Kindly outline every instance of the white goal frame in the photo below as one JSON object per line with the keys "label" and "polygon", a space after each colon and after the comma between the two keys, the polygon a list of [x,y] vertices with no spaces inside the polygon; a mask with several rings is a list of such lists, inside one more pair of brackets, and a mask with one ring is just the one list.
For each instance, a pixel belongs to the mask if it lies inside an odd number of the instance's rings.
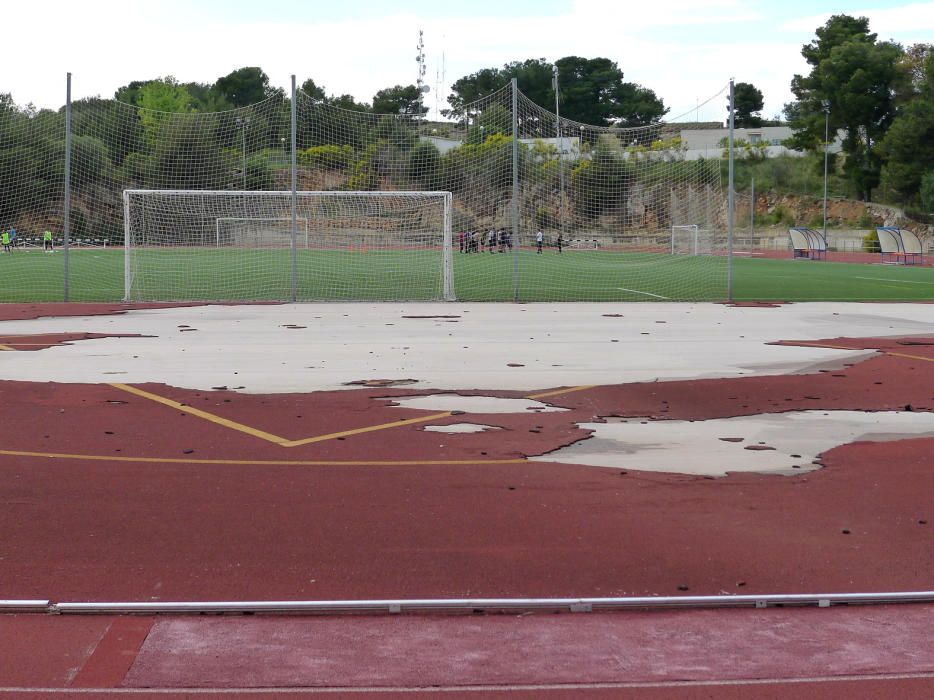
{"label": "white goal frame", "polygon": [[[241,198],[245,201],[264,197],[282,200],[284,206],[291,206],[294,214],[297,203],[307,198],[351,198],[370,199],[387,198],[436,199],[442,204],[442,243],[441,298],[445,301],[455,301],[452,248],[453,244],[452,225],[453,197],[450,191],[300,191],[294,193],[288,190],[254,190],[248,191],[226,190],[162,190],[128,189],[123,191],[124,217],[124,301],[132,301],[133,270],[131,256],[134,248],[131,227],[131,201],[134,197],[157,196],[176,196],[193,200],[214,197]],[[290,222],[294,219],[297,227],[298,219],[304,219],[306,226],[306,247],[308,242],[309,217],[286,217]],[[294,291],[296,270],[294,253],[296,236],[293,235],[292,281]]]}
{"label": "white goal frame", "polygon": [[[221,222],[287,222],[291,223],[291,217],[219,217],[215,220],[216,232],[216,246],[221,248]],[[297,229],[296,233],[297,237],[301,231],[304,235],[304,244],[306,248],[309,247],[309,223],[307,217],[296,217],[296,221],[302,228]]]}
{"label": "white goal frame", "polygon": [[[715,239],[713,236],[713,231],[709,229],[700,229],[696,223],[689,225],[672,225],[670,233],[670,252],[674,255],[686,255],[695,256],[713,254],[715,253]],[[676,237],[678,232],[682,232],[682,236],[686,234],[686,238],[689,245],[680,249],[676,244]],[[710,251],[702,250],[701,244],[705,241],[702,234],[708,234],[711,236],[710,241]]]}

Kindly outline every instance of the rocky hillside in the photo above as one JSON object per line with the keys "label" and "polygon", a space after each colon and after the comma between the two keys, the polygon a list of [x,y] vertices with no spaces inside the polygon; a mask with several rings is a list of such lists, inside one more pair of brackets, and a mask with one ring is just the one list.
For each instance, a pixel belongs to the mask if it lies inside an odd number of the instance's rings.
{"label": "rocky hillside", "polygon": [[[917,222],[907,217],[903,209],[893,206],[832,197],[827,203],[828,228],[871,229],[877,226],[899,226],[913,230],[929,239],[934,238],[934,226]],[[782,228],[793,225],[808,226],[822,220],[823,210],[823,199],[767,192],[756,195],[756,211],[757,221],[764,221],[769,225]],[[743,222],[749,219],[749,200],[740,193],[737,197],[737,222]]]}

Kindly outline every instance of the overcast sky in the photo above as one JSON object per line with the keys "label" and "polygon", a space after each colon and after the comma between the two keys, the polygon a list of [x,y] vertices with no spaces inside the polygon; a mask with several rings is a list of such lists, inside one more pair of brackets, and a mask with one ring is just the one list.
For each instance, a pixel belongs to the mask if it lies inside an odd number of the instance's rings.
{"label": "overcast sky", "polygon": [[569,55],[610,58],[619,65],[628,80],[655,90],[670,110],[668,118],[720,120],[726,110],[721,96],[698,108],[731,79],[755,84],[765,95],[764,117],[776,115],[791,98],[789,83],[794,73],[808,72],[799,51],[833,12],[869,17],[872,32],[905,45],[934,39],[934,2],[791,0],[656,0],[629,5],[621,0],[472,0],[449,4],[438,0],[352,0],[319,2],[314,0],[38,0],[3,4],[0,73],[0,92],[11,92],[16,103],[55,108],[64,103],[66,71],[73,72],[73,99],[97,95],[108,97],[127,82],[171,75],[183,82],[211,82],[241,66],[260,66],[274,84],[287,88],[293,72],[299,83],[310,77],[332,94],[349,93],[367,103],[380,88],[415,83],[418,30],[424,30],[428,85],[427,107],[446,106],[447,84],[480,69],[531,58],[554,60]]}

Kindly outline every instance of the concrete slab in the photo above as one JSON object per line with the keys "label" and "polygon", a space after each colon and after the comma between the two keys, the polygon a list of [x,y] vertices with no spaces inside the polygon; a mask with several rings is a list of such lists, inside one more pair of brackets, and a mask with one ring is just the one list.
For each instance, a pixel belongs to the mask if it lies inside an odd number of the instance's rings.
{"label": "concrete slab", "polygon": [[456,394],[431,394],[431,395],[407,397],[391,397],[392,404],[404,408],[437,411],[461,411],[465,413],[487,414],[508,413],[546,412],[563,412],[568,410],[535,400],[527,399],[504,398],[491,396],[474,395],[464,396]]}
{"label": "concrete slab", "polygon": [[[0,321],[0,335],[59,333],[139,334],[150,337],[93,339],[30,353],[5,353],[0,364],[0,378],[31,381],[157,383],[204,390],[219,386],[254,393],[282,393],[354,388],[346,383],[370,379],[414,379],[413,388],[533,390],[559,386],[792,373],[823,364],[854,361],[866,352],[768,345],[778,340],[928,334],[934,325],[934,305],[813,303],[770,308],[699,304],[551,304],[533,305],[429,303],[425,304],[313,304],[270,306],[208,306],[133,311],[119,315]],[[455,313],[461,316],[457,324],[408,318]]]}
{"label": "concrete slab", "polygon": [[479,424],[465,423],[459,423],[447,425],[427,425],[422,429],[429,432],[449,433],[454,434],[464,434],[479,433],[494,430],[500,430],[499,426],[492,426]]}
{"label": "concrete slab", "polygon": [[934,414],[926,412],[795,411],[699,421],[630,419],[620,419],[605,423],[583,423],[578,426],[594,432],[591,437],[542,456],[532,457],[532,461],[577,464],[620,469],[716,476],[725,476],[730,472],[794,475],[821,468],[817,460],[821,454],[839,445],[860,441],[876,442],[934,436]]}

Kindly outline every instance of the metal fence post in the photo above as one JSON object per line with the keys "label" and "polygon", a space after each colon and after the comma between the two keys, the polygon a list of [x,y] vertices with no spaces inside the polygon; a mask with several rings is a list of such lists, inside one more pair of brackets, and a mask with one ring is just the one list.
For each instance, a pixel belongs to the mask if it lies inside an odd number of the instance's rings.
{"label": "metal fence post", "polygon": [[518,161],[518,97],[517,78],[511,78],[512,97],[511,101],[512,125],[512,198],[511,204],[512,224],[513,256],[513,302],[519,302],[519,270],[518,266],[520,241],[519,236],[519,184]]}
{"label": "metal fence post", "polygon": [[291,172],[291,302],[297,302],[297,249],[296,245],[297,231],[297,169],[296,146],[297,142],[296,127],[297,122],[296,115],[296,77],[293,73],[291,77],[291,127],[291,162],[290,166]]}
{"label": "metal fence post", "polygon": [[66,81],[65,129],[64,192],[63,231],[63,301],[69,301],[69,263],[71,196],[71,160],[72,150],[71,146],[72,124],[71,73],[68,71]]}
{"label": "metal fence post", "polygon": [[728,171],[728,253],[727,276],[727,292],[729,301],[733,301],[733,247],[734,225],[734,131],[734,82],[732,77],[729,84],[729,148]]}

